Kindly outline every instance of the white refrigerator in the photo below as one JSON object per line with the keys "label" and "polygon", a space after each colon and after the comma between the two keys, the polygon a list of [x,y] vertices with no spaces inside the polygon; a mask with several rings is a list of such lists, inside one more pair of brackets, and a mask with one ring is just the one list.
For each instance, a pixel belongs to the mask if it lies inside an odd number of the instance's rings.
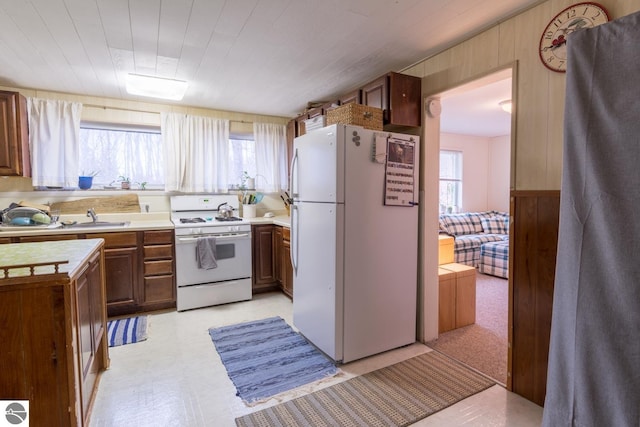
{"label": "white refrigerator", "polygon": [[348,125],[331,125],[308,133],[295,139],[291,168],[291,256],[294,272],[293,325],[313,344],[335,361],[344,363],[413,343],[416,339],[418,219],[418,181],[419,137],[366,129]]}

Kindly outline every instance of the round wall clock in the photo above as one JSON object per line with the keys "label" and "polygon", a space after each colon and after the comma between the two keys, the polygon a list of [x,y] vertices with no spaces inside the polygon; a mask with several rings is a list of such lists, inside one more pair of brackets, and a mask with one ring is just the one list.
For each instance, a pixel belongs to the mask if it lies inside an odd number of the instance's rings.
{"label": "round wall clock", "polygon": [[540,39],[539,52],[540,58],[543,64],[552,71],[561,72],[566,72],[567,51],[566,46],[567,37],[573,32],[583,28],[590,28],[608,22],[609,18],[607,13],[603,6],[596,3],[588,2],[583,3],[578,3],[566,8],[555,16],[549,23],[544,30]]}

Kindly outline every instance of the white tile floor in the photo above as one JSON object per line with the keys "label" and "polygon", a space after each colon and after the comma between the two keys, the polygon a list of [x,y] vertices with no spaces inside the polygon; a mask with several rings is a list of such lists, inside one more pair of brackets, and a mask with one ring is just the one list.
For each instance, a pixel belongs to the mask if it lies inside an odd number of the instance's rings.
{"label": "white tile floor", "polygon": [[[228,378],[208,333],[208,328],[279,315],[292,325],[292,302],[281,293],[256,295],[249,301],[178,313],[174,311],[149,315],[149,339],[143,342],[110,349],[111,368],[102,375],[91,419],[91,426],[130,426],[134,427],[153,426],[214,426],[218,427],[235,426],[234,419],[240,416],[408,358],[430,350],[425,345],[416,344],[340,366],[342,373],[337,377],[293,391],[252,407],[247,407],[235,394],[235,388]],[[414,426],[540,426],[542,416],[542,408],[497,385],[418,422]]]}

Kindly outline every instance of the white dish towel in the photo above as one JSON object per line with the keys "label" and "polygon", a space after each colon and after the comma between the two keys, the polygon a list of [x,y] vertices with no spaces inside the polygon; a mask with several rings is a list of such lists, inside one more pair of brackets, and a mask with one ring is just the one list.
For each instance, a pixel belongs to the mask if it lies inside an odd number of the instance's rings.
{"label": "white dish towel", "polygon": [[196,258],[197,264],[199,269],[212,269],[217,268],[216,239],[215,237],[198,237],[196,244]]}

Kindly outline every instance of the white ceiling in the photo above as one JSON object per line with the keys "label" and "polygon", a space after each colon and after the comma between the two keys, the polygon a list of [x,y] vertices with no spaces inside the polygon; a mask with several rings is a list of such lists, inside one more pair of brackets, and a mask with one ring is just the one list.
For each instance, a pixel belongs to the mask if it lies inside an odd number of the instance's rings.
{"label": "white ceiling", "polygon": [[122,99],[151,100],[128,95],[124,90],[126,73],[146,74],[189,81],[189,89],[181,104],[223,110],[292,117],[303,111],[309,101],[330,100],[389,71],[399,71],[541,1],[538,0],[239,0],[0,0],[0,85]]}
{"label": "white ceiling", "polygon": [[512,100],[512,87],[511,70],[504,70],[507,72],[501,72],[464,85],[441,94],[442,113],[440,123],[441,132],[478,136],[493,137],[509,135],[511,131],[511,115],[503,110],[499,104],[503,101]]}

